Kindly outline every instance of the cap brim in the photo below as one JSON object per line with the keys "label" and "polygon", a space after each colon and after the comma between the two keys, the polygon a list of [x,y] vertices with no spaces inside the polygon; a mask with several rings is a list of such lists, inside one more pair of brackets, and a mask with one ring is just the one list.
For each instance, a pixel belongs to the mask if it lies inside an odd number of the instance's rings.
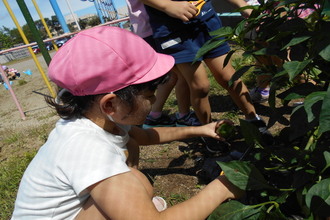
{"label": "cap brim", "polygon": [[175,61],[173,57],[172,56],[163,54],[157,53],[157,60],[154,65],[148,72],[148,73],[144,75],[144,76],[133,83],[131,84],[138,84],[148,82],[158,78],[164,75],[170,71],[173,67],[175,63]]}

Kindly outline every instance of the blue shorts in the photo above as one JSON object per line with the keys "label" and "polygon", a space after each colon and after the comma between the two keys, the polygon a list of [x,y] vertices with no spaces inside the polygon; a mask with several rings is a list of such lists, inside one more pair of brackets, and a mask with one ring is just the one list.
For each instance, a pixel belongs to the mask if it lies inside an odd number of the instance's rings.
{"label": "blue shorts", "polygon": [[152,36],[151,34],[150,36],[143,38],[155,51],[157,47],[156,46],[155,41]]}
{"label": "blue shorts", "polygon": [[[212,38],[209,33],[222,27],[221,21],[214,11],[210,1],[204,5],[204,6],[199,17],[188,22],[184,22],[178,19],[172,18],[154,9],[147,8],[150,17],[150,21],[154,34],[153,36],[156,44],[156,48],[157,52],[167,54],[173,56],[176,64],[183,63],[189,63],[193,62],[198,51],[206,42]],[[198,59],[200,61],[206,58],[212,58],[222,56],[230,51],[229,43],[225,43],[210,51]]]}

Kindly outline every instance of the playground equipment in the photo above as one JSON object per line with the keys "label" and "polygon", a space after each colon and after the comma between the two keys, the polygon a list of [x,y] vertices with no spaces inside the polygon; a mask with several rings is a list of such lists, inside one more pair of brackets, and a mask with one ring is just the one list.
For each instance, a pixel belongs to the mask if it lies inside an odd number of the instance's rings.
{"label": "playground equipment", "polygon": [[[112,0],[89,0],[89,2],[94,2],[95,7],[100,20],[102,24],[108,21],[112,21],[118,19],[119,19],[117,10]],[[83,1],[87,1],[85,0],[80,0]]]}
{"label": "playground equipment", "polygon": [[[19,32],[25,44],[24,46],[13,48],[6,50],[0,51],[0,54],[4,54],[11,51],[18,50],[24,48],[28,48],[29,52],[32,57],[50,92],[51,96],[55,98],[56,94],[53,89],[40,64],[36,56],[33,52],[31,46],[35,45],[35,43],[29,43],[13,12],[8,4],[7,0],[2,0]],[[129,20],[128,16],[127,18],[118,19],[118,15],[116,10],[111,0],[95,0],[94,3],[101,21],[103,23],[100,25],[116,25],[122,22]],[[33,34],[47,64],[49,64],[51,59],[49,54],[39,33],[35,25],[31,15],[26,5],[25,4],[24,0],[16,0],[32,33]],[[56,0],[49,0],[61,25],[63,29],[65,34],[57,37],[52,37],[46,24],[35,1],[36,0],[32,0],[35,7],[50,39],[45,41],[46,42],[65,37],[69,37],[77,33],[70,33],[70,32],[64,20],[63,16],[58,7]],[[23,120],[25,119],[25,114],[21,107],[9,81],[2,70],[0,73],[4,80],[20,113]],[[105,18],[108,22],[104,22]]]}
{"label": "playground equipment", "polygon": [[[52,96],[55,97],[56,95],[47,78],[38,60],[31,47],[28,47],[30,53],[33,59],[47,86]],[[8,0],[3,0],[5,6],[17,28],[25,44],[29,44],[29,43],[25,35],[16,18],[7,1]],[[24,1],[20,0],[16,0],[19,2],[23,2],[25,5]],[[10,85],[8,85],[10,91]],[[42,41],[43,47],[44,45]],[[33,20],[32,21],[33,23]]]}

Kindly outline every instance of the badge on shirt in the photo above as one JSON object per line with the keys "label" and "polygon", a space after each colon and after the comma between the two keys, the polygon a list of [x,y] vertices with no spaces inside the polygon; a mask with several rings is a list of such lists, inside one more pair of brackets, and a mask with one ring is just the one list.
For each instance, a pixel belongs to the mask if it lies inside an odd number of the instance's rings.
{"label": "badge on shirt", "polygon": [[176,37],[178,38],[172,39],[161,44],[161,48],[164,49],[168,48],[174,45],[181,43],[181,41],[182,41],[180,37]]}

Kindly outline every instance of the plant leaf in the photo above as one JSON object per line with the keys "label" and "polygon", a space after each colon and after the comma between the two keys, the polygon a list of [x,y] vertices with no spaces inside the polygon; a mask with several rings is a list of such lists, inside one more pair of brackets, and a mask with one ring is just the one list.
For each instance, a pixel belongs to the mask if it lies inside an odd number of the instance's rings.
{"label": "plant leaf", "polygon": [[257,143],[262,143],[262,138],[260,132],[257,127],[253,125],[245,120],[240,120],[240,125],[241,131],[244,137],[246,143],[250,146],[254,146],[256,142]]}
{"label": "plant leaf", "polygon": [[326,179],[325,179],[314,185],[309,189],[306,195],[306,205],[315,213],[320,216],[324,216],[325,217],[330,216],[330,178]]}
{"label": "plant leaf", "polygon": [[319,55],[324,59],[327,61],[330,61],[330,44],[328,45],[320,51]]}
{"label": "plant leaf", "polygon": [[330,152],[326,151],[323,153],[325,159],[326,165],[323,169],[324,172],[328,167],[329,169],[330,166]]}
{"label": "plant leaf", "polygon": [[257,56],[262,55],[267,55],[267,48],[263,48],[254,52],[252,53],[255,55],[259,55]]}
{"label": "plant leaf", "polygon": [[323,9],[322,13],[328,16],[330,16],[330,2],[329,1],[325,1],[324,5],[324,9]]}
{"label": "plant leaf", "polygon": [[304,84],[299,84],[292,87],[281,93],[277,95],[278,98],[289,101],[293,99],[295,99],[305,97],[311,93],[318,91],[320,91],[320,88],[316,86],[311,83],[302,83]]}
{"label": "plant leaf", "polygon": [[320,118],[320,127],[319,132],[322,133],[330,130],[330,110],[329,112],[330,106],[330,86],[329,86],[327,91],[324,97],[321,109]]}
{"label": "plant leaf", "polygon": [[277,208],[273,211],[273,209],[271,212],[267,212],[266,207],[265,205],[261,211],[260,218],[259,216],[258,220],[262,219],[263,220],[288,220],[288,218],[284,216],[284,215],[281,211],[281,210]]}
{"label": "plant leaf", "polygon": [[312,110],[313,105],[318,102],[323,100],[325,96],[326,92],[322,91],[318,92],[314,92],[310,94],[305,98],[304,103],[304,108],[307,114],[308,118],[308,122],[310,122],[314,120],[315,118],[314,114]]}
{"label": "plant leaf", "polygon": [[244,20],[238,24],[235,29],[235,33],[233,33],[237,36],[239,36],[243,30],[244,31],[246,29],[246,25],[247,21]]}
{"label": "plant leaf", "polygon": [[236,71],[228,83],[229,88],[231,85],[232,87],[233,82],[239,79],[240,79],[241,76],[249,70],[252,66],[244,66],[242,67]]}
{"label": "plant leaf", "polygon": [[237,50],[230,50],[232,51],[228,51],[230,52],[226,55],[223,66],[225,67],[229,62],[232,56],[236,51]]}
{"label": "plant leaf", "polygon": [[261,207],[252,206],[244,205],[237,201],[233,200],[230,201],[225,203],[216,208],[213,212],[208,218],[207,220],[225,220],[229,219],[233,220],[252,219],[258,219],[259,214],[261,209]]}
{"label": "plant leaf", "polygon": [[234,30],[230,27],[228,26],[224,26],[226,27],[223,27],[219,29],[215,30],[211,32],[209,32],[210,35],[217,38],[222,37],[227,37],[231,35],[232,35],[233,31]]}
{"label": "plant leaf", "polygon": [[292,38],[288,44],[284,46],[281,50],[287,49],[288,47],[296,45],[305,41],[309,39],[310,38],[312,37],[310,36],[302,36],[300,37]]}
{"label": "plant leaf", "polygon": [[211,50],[218,47],[222,44],[226,42],[226,39],[221,39],[223,40],[211,40],[206,43],[199,49],[197,53],[193,62],[196,62],[198,58],[202,57],[204,55],[210,51]]}
{"label": "plant leaf", "polygon": [[249,162],[245,161],[237,161],[223,162],[217,161],[221,168],[224,172],[229,181],[239,188],[243,190],[252,190],[269,189],[273,189],[273,187],[269,186],[267,182],[259,171],[254,165]]}
{"label": "plant leaf", "polygon": [[291,81],[298,75],[302,73],[304,69],[311,61],[312,60],[306,60],[301,62],[299,61],[293,61],[285,62],[283,65],[283,67],[288,73],[290,81]]}

